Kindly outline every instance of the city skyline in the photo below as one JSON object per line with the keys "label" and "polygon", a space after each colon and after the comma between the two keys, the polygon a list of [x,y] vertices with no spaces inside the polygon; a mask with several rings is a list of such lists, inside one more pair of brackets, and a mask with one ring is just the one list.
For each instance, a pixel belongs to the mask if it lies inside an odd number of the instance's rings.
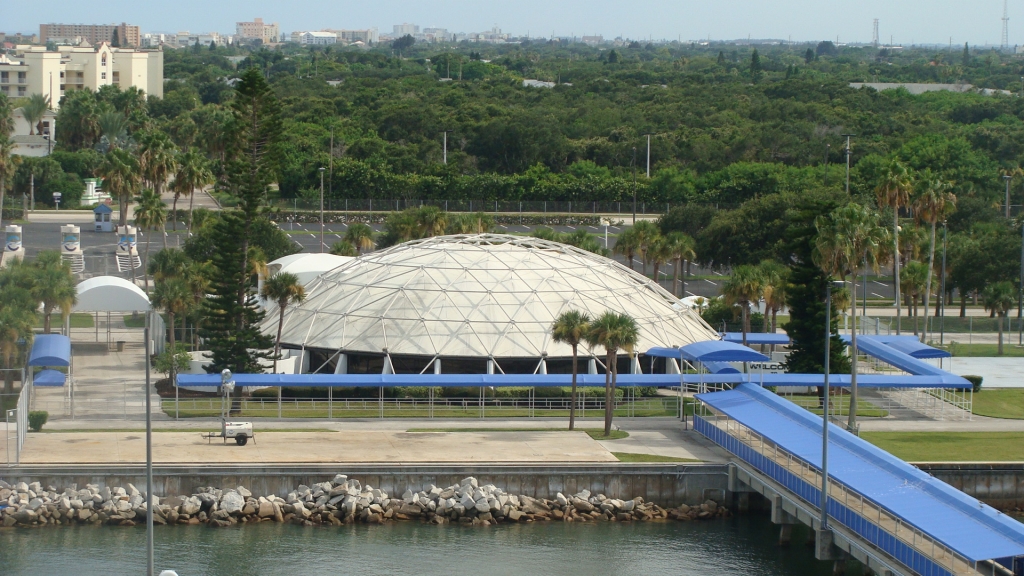
{"label": "city skyline", "polygon": [[[96,24],[128,22],[139,25],[145,33],[173,33],[181,30],[233,32],[236,22],[262,17],[265,22],[278,22],[282,32],[336,28],[376,28],[388,34],[393,25],[408,22],[424,27],[437,26],[453,32],[478,32],[496,25],[514,36],[562,37],[590,35],[659,40],[710,40],[772,39],[802,42],[825,40],[859,43],[871,42],[873,19],[880,19],[880,41],[901,44],[945,44],[1000,45],[1002,1],[987,0],[968,11],[949,0],[926,3],[920,0],[897,4],[876,0],[834,7],[807,0],[789,0],[769,6],[752,0],[729,0],[711,5],[693,2],[673,3],[650,1],[625,5],[604,0],[588,3],[572,0],[551,3],[528,0],[519,3],[484,6],[464,0],[448,0],[430,5],[409,5],[391,0],[370,4],[333,4],[319,0],[304,3],[300,10],[261,0],[248,3],[232,1],[212,4],[186,0],[171,4],[147,4],[110,0],[99,10],[94,6],[62,0],[45,5],[17,4],[7,8],[0,29],[6,32],[38,32],[40,24],[55,22]],[[1024,44],[1024,6],[1010,6],[1009,45]]]}

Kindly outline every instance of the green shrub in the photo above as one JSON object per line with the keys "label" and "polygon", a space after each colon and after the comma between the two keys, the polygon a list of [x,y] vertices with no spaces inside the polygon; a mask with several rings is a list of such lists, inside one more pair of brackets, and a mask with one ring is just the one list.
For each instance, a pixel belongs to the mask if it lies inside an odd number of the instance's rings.
{"label": "green shrub", "polygon": [[41,430],[48,420],[48,412],[44,411],[31,411],[28,415],[28,423],[31,430],[37,432],[41,431]]}
{"label": "green shrub", "polygon": [[980,392],[982,388],[983,378],[982,376],[972,375],[965,375],[962,377],[972,383],[973,387],[973,392]]}

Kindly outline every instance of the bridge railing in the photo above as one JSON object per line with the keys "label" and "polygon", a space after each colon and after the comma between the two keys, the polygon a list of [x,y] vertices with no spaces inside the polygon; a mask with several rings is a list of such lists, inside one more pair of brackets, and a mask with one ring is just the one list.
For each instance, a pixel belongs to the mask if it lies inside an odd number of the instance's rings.
{"label": "bridge railing", "polygon": [[[864,526],[858,526],[856,520],[849,517],[833,504],[837,504],[905,544],[951,574],[976,574],[977,565],[889,511],[882,506],[842,483],[829,477],[830,518],[864,536]],[[757,432],[726,416],[712,411],[711,415],[702,417],[704,421],[768,459],[813,488],[820,501],[821,472],[818,468],[780,447]],[[820,502],[808,497],[811,491],[796,491],[798,495],[814,508],[820,508]],[[913,559],[899,558],[903,562],[914,569]]]}

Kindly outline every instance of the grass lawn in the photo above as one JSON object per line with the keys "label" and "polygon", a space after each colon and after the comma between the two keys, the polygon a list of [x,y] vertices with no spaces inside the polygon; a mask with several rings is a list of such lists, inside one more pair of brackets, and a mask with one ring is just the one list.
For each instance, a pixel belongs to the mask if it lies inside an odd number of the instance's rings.
{"label": "grass lawn", "polygon": [[696,459],[692,459],[657,455],[615,452],[611,452],[620,462],[641,463],[657,463],[680,462],[689,462],[693,463],[702,461]]}
{"label": "grass lawn", "polygon": [[[785,396],[785,398],[806,409],[817,415],[821,415],[822,411],[819,406],[819,398],[816,396],[799,396]],[[888,416],[888,411],[880,408],[862,399],[858,400],[857,415],[861,417],[884,417]],[[849,414],[849,396],[843,395],[841,396],[832,396],[830,400],[830,410],[841,416]]]}
{"label": "grass lawn", "polygon": [[[959,342],[955,342],[945,347],[954,357],[994,357],[998,356],[998,344],[992,343],[964,344]],[[1024,357],[1024,348],[1016,346],[1016,334],[1013,334],[1012,345],[1010,335],[1004,335],[1004,356],[1013,357]],[[951,335],[947,334],[947,338]]]}
{"label": "grass lawn", "polygon": [[127,328],[145,328],[145,315],[140,314],[135,317],[131,314],[124,314],[123,319],[124,323]]}
{"label": "grass lawn", "polygon": [[912,462],[977,462],[1000,461],[1024,461],[1024,432],[863,432],[860,437],[902,459]]}
{"label": "grass lawn", "polygon": [[[565,432],[569,430],[565,427],[561,428],[415,428],[409,429],[406,431],[412,433],[421,432],[529,432],[546,431]],[[621,430],[612,430],[610,436],[603,436],[604,429],[592,429],[576,428],[575,432],[585,432],[596,440],[612,440],[621,439],[629,437],[629,433]]]}
{"label": "grass lawn", "polygon": [[[73,313],[70,317],[70,324],[72,328],[90,328],[94,327],[94,323],[92,314],[84,313]],[[55,331],[60,330],[61,320],[59,311],[54,313],[51,319],[51,329]],[[39,315],[35,324],[35,328],[42,329],[44,321],[42,315]]]}
{"label": "grass lawn", "polygon": [[984,389],[973,395],[973,413],[978,415],[996,418],[1024,419],[1024,389]]}

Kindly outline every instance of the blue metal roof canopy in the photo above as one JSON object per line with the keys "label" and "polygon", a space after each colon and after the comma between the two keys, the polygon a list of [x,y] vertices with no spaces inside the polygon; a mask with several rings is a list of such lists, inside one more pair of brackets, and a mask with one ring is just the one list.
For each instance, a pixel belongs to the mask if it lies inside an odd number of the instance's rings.
{"label": "blue metal roof canopy", "polygon": [[[1001,559],[1024,555],[1024,525],[958,490],[834,425],[829,432],[829,476],[869,499],[972,561]],[[698,399],[720,412],[748,427],[819,470],[822,456],[821,418],[755,385],[743,384],[731,390],[698,395]]]}
{"label": "blue metal roof canopy", "polygon": [[645,354],[649,356],[679,359],[704,363],[709,362],[729,362],[733,361],[746,362],[753,362],[770,361],[768,357],[740,344],[724,341],[709,340],[705,341],[695,342],[679,348],[664,348],[658,347],[649,349]]}
{"label": "blue metal roof canopy", "polygon": [[[915,375],[927,375],[938,376],[949,375],[950,373],[907,354],[900,350],[871,336],[863,336],[858,339],[858,351],[872,356],[906,372]],[[844,341],[849,342],[849,336],[843,335]]]}
{"label": "blue metal roof canopy", "polygon": [[33,378],[33,386],[52,387],[62,387],[66,382],[66,375],[62,372],[56,370],[48,369],[36,373]]}
{"label": "blue metal roof canopy", "polygon": [[866,338],[880,342],[889,346],[914,358],[921,359],[950,358],[952,354],[944,350],[921,343],[916,336],[861,336],[860,339]]}
{"label": "blue metal roof canopy", "polygon": [[[788,345],[791,341],[787,333],[778,333],[748,332],[746,335],[747,344],[766,345]],[[743,334],[740,332],[725,332],[721,334],[725,342],[743,343]]]}
{"label": "blue metal roof canopy", "polygon": [[35,336],[29,359],[28,365],[42,367],[69,367],[71,356],[71,343],[69,337],[58,334],[42,334]]}

